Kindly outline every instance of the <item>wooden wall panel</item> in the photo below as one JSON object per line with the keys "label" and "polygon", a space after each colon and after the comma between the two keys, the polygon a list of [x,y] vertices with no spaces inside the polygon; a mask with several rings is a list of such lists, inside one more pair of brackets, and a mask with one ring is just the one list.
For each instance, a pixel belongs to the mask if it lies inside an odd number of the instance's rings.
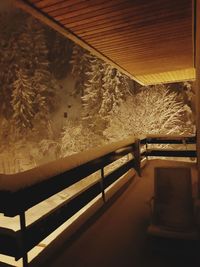
{"label": "wooden wall panel", "polygon": [[[194,67],[193,60],[193,35],[192,0],[156,0],[152,1],[146,0],[116,0],[114,1],[100,0],[25,0],[23,1],[30,4],[47,15],[53,20],[57,22],[78,37],[88,45],[102,54],[111,61],[115,63],[135,77],[139,77],[146,76],[145,80],[148,80],[149,75],[156,74],[155,78],[161,73],[173,72],[173,75],[162,75],[159,79],[165,81],[164,77],[168,78],[181,80],[185,69],[188,75],[188,79],[194,79],[194,75],[193,71],[187,71]],[[152,83],[152,75],[150,81]]]}

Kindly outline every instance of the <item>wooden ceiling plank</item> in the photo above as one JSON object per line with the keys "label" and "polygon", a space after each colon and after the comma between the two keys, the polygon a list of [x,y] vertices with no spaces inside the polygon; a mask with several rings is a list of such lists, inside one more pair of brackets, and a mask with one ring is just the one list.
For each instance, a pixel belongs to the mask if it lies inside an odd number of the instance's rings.
{"label": "wooden ceiling plank", "polygon": [[126,37],[124,40],[123,35],[121,39],[119,38],[115,40],[115,38],[110,37],[110,38],[102,35],[103,37],[103,43],[101,43],[101,41],[99,38],[94,41],[96,42],[93,41],[89,38],[85,38],[85,40],[89,43],[93,44],[95,47],[98,46],[103,49],[103,48],[110,47],[118,47],[117,44],[121,42],[122,45],[127,44],[125,43],[130,44],[130,43],[140,45],[140,43],[144,43],[146,44],[145,47],[148,48],[148,44],[154,42],[155,42],[155,45],[158,44],[165,47],[166,43],[167,45],[167,40],[174,40],[174,44],[175,43],[179,42],[178,38],[185,38],[185,39],[184,43],[179,43],[179,46],[184,46],[189,43],[191,45],[191,49],[192,49],[192,45],[191,38],[193,38],[186,35],[188,34],[184,33],[184,34],[180,32],[177,33],[177,38],[173,38],[173,35],[159,36],[157,39],[155,35],[147,36],[149,35],[144,32],[143,35],[137,36],[133,34],[133,36],[130,32],[130,37],[127,41]]}
{"label": "wooden ceiling plank", "polygon": [[[110,30],[120,27],[128,26],[143,27],[148,28],[152,25],[158,25],[161,27],[166,24],[166,20],[170,21],[170,25],[172,23],[172,19],[174,21],[179,21],[181,24],[180,20],[183,21],[185,20],[185,13],[184,9],[183,12],[179,11],[179,16],[177,16],[177,11],[174,10],[174,11],[167,15],[159,12],[155,17],[150,16],[152,15],[147,15],[145,18],[145,22],[143,15],[141,16],[137,16],[133,19],[131,15],[133,14],[128,14],[127,17],[122,19],[118,18],[114,23],[112,20],[112,23],[108,22],[105,20],[99,20],[95,22],[86,24],[87,25],[83,24],[81,26],[77,27],[70,27],[73,31],[81,34],[83,33],[87,33],[87,32],[91,33],[94,31],[98,32],[104,31],[107,29],[112,29]],[[66,26],[68,26],[67,23]]]}
{"label": "wooden ceiling plank", "polygon": [[[122,64],[122,63],[133,64],[137,62],[137,63],[141,63],[143,65],[146,63],[144,62],[149,62],[151,61],[152,66],[151,66],[152,68],[157,65],[157,62],[161,60],[163,61],[163,64],[167,65],[167,64],[171,66],[171,64],[176,63],[176,65],[184,63],[183,68],[187,68],[186,67],[190,62],[189,66],[190,65],[192,60],[191,61],[190,57],[183,55],[176,55],[178,56],[173,55],[173,60],[172,60],[169,62],[167,57],[160,54],[143,54],[134,55],[134,57],[131,53],[127,53],[127,57],[124,53],[124,55],[120,55],[112,54],[112,58],[113,58]],[[152,55],[153,56],[156,55],[157,57],[156,61],[152,59]],[[128,60],[126,59],[129,58]],[[144,59],[145,57],[145,61]],[[160,67],[159,65],[158,67]],[[109,54],[110,56],[110,53]],[[175,66],[174,67],[175,69]]]}
{"label": "wooden ceiling plank", "polygon": [[[81,16],[83,14],[89,14],[89,13],[98,11],[113,6],[113,5],[112,1],[100,0],[98,1],[98,5],[95,1],[93,2],[87,2],[85,1],[76,5],[68,6],[69,7],[64,7],[61,9],[54,10],[52,11],[48,11],[48,14],[51,16],[56,17],[56,19],[60,21],[63,17],[63,15],[65,19],[68,15],[71,19],[71,17]],[[117,0],[121,3],[125,0]],[[43,11],[47,12],[46,10]]]}
{"label": "wooden ceiling plank", "polygon": [[[40,1],[34,5],[39,8],[43,8],[49,6],[54,5],[54,4],[63,2],[66,0],[43,0],[41,1]],[[33,2],[29,0],[28,2]]]}
{"label": "wooden ceiling plank", "polygon": [[75,5],[77,9],[77,6],[81,5],[85,5],[85,0],[77,0],[72,2],[70,1],[66,1],[60,2],[50,5],[46,7],[43,7],[42,10],[44,12],[50,13],[51,12],[57,11],[57,12],[61,11],[62,12],[64,8],[69,8],[69,12],[72,6],[73,8]]}
{"label": "wooden ceiling plank", "polygon": [[[177,32],[177,38],[173,38],[175,37],[171,35],[170,36],[166,34],[166,35],[163,36],[158,38],[158,37],[152,35],[150,36],[146,35],[145,33],[141,36],[137,36],[137,39],[135,34],[130,34],[130,36],[125,38],[126,37],[120,38],[112,37],[104,38],[103,42],[101,42],[101,40],[99,38],[94,41],[92,41],[93,45],[98,46],[98,47],[104,49],[102,48],[112,47],[114,42],[116,47],[120,44],[122,45],[128,43],[132,43],[136,45],[140,45],[142,43],[146,44],[147,47],[149,42],[150,43],[154,42],[158,43],[158,41],[160,45],[165,45],[167,42],[167,40],[171,40],[178,41],[179,38],[185,38],[185,42],[189,42],[192,46],[191,40],[191,36],[188,36],[186,32],[184,33],[180,32]],[[85,39],[89,42],[90,42],[90,39],[89,38]],[[183,44],[178,44],[181,45],[185,45]]]}
{"label": "wooden ceiling plank", "polygon": [[[187,21],[183,20],[180,20],[173,24],[169,22],[163,25],[159,25],[159,27],[162,27],[162,31],[158,30],[158,25],[153,25],[150,29],[147,27],[141,27],[139,30],[137,27],[133,28],[132,25],[129,25],[125,27],[119,27],[115,29],[106,30],[98,31],[92,31],[88,33],[82,33],[78,32],[77,35],[78,33],[81,37],[81,38],[85,37],[89,37],[90,38],[100,36],[102,37],[102,33],[105,37],[105,35],[111,36],[120,34],[125,36],[127,34],[132,33],[137,29],[138,34],[145,32],[149,35],[162,32],[160,33],[164,34],[166,30],[167,31],[169,32],[169,27],[172,32],[171,31],[171,35],[173,35],[173,31],[177,32],[177,29],[180,29],[182,33],[182,27],[180,27],[180,23],[186,26],[187,28],[188,26],[188,25]],[[191,30],[192,28],[192,24],[190,28]],[[148,31],[151,29],[151,32]],[[177,28],[176,26],[177,24]]]}
{"label": "wooden ceiling plank", "polygon": [[99,58],[103,60],[112,66],[116,68],[129,77],[137,81],[137,79],[131,74],[127,71],[125,70],[116,63],[89,45],[74,34],[72,33],[68,30],[62,27],[58,24],[31,6],[27,4],[22,0],[15,0],[15,2],[14,2],[16,6],[17,7],[23,10],[47,25],[67,38],[68,38],[85,49],[89,51],[94,55]]}
{"label": "wooden ceiling plank", "polygon": [[60,2],[51,0],[44,0],[37,3],[37,5],[43,5],[43,12],[49,12],[48,16],[51,16],[66,28],[73,32],[75,36],[79,36],[85,42],[78,41],[82,46],[88,44],[90,48],[95,47],[97,54],[99,50],[108,61],[117,62],[119,66],[123,69],[137,77],[142,74],[149,75],[148,77],[143,75],[140,81],[162,81],[170,79],[177,79],[178,75],[186,76],[191,74],[185,72],[169,73],[173,70],[188,69],[193,66],[192,60],[193,56],[192,37],[192,7],[191,0],[177,0],[173,1],[163,0],[156,0],[152,1],[146,0],[119,0],[106,2],[102,0],[91,1],[88,6],[89,0],[83,1],[81,5],[76,4],[72,4],[79,0],[65,1]]}
{"label": "wooden ceiling plank", "polygon": [[[105,34],[113,35],[118,33],[124,36],[127,34],[127,31],[131,32],[129,33],[134,33],[134,29],[138,28],[136,27],[138,26],[134,24],[136,23],[125,23],[127,24],[122,24],[115,26],[112,25],[112,26],[104,28],[102,28],[98,30],[84,31],[86,30],[78,31],[74,31],[76,34],[81,36],[82,37],[88,37]],[[177,31],[177,30],[174,26],[176,25],[171,25],[171,23],[165,24],[160,23],[159,27],[162,27],[163,31],[161,32],[165,32],[166,30],[164,29],[167,29],[168,31],[169,26],[172,31]],[[147,27],[141,27],[139,33],[146,31],[149,36],[151,34],[148,32],[149,28]],[[183,20],[179,20],[179,22],[187,27],[188,23]],[[156,27],[155,31],[152,31],[152,34],[156,32],[158,32],[157,27]],[[171,35],[173,35],[173,32],[171,32]]]}
{"label": "wooden ceiling plank", "polygon": [[195,78],[195,71],[192,67],[191,69],[184,69],[177,71],[166,72],[162,73],[158,73],[154,74],[154,78],[153,81],[149,78],[153,75],[141,75],[137,76],[137,78],[149,85],[151,84],[160,83],[168,83],[173,81],[174,82],[179,82],[185,80],[194,80]]}
{"label": "wooden ceiling plank", "polygon": [[[168,58],[159,56],[161,57],[158,57],[157,62],[151,58],[147,58],[144,60],[143,58],[143,61],[134,59],[132,58],[131,62],[125,61],[124,62],[121,58],[121,63],[126,64],[128,68],[132,68],[130,67],[137,63],[138,64],[139,64],[142,66],[147,67],[143,64],[150,64],[151,68],[157,67],[161,67],[158,65],[160,64],[162,60],[162,63],[163,65],[168,67],[171,66],[171,60],[169,63]],[[172,63],[175,63],[173,70],[180,69],[191,68],[191,65],[189,64],[187,64],[188,56],[182,55],[180,59],[180,57],[174,57],[172,61]],[[184,63],[183,67],[181,67],[176,63],[180,63],[181,66],[183,61]],[[169,71],[169,69],[168,69],[165,71]],[[157,63],[158,61],[160,63],[158,64]],[[190,61],[191,61],[190,57],[189,60]],[[151,70],[151,72],[155,72],[153,71]]]}
{"label": "wooden ceiling plank", "polygon": [[[97,14],[90,14],[90,17],[88,13],[85,17],[87,18],[81,18],[81,20],[79,16],[59,21],[63,24],[68,24],[69,26],[70,27],[86,25],[87,27],[87,24],[97,23],[103,20],[107,20],[110,24],[111,23],[116,20],[122,19],[123,20],[127,18],[130,14],[130,8],[128,7],[129,8],[118,9],[115,11],[111,10],[110,13],[108,9],[106,13],[105,10],[100,10],[102,11]],[[131,14],[131,18],[133,19],[132,12]],[[136,16],[140,16],[142,15],[138,15]],[[109,14],[107,13],[108,11],[109,13]]]}
{"label": "wooden ceiling plank", "polygon": [[28,0],[28,2],[36,4],[35,3],[41,2],[40,1],[42,0],[32,0],[30,1]]}
{"label": "wooden ceiling plank", "polygon": [[122,51],[126,46],[126,48],[129,47],[135,51],[138,48],[142,50],[150,49],[154,49],[158,47],[156,46],[163,47],[165,50],[165,45],[170,46],[174,45],[173,46],[179,45],[180,49],[182,47],[186,48],[186,45],[188,46],[187,48],[192,49],[191,39],[188,39],[188,42],[184,43],[184,46],[179,43],[187,40],[186,37],[188,36],[184,36],[181,32],[179,37],[178,33],[177,36],[177,38],[175,40],[173,36],[166,37],[165,40],[163,37],[161,42],[165,44],[161,46],[161,45],[160,41],[159,43],[155,36],[153,36],[147,41],[143,38],[139,39],[141,40],[136,40],[139,42],[128,42],[125,40],[120,40],[117,42],[115,42],[115,47],[112,46],[112,43],[111,43],[106,46],[102,46],[101,42],[99,45],[97,43],[96,46],[97,48],[103,51],[109,52],[112,51]]}
{"label": "wooden ceiling plank", "polygon": [[[153,43],[148,46],[141,44],[141,46],[137,45],[134,46],[133,44],[125,44],[125,45],[113,48],[112,47],[105,49],[100,49],[105,53],[110,53],[122,55],[124,53],[126,54],[127,51],[129,51],[133,54],[136,55],[140,52],[144,54],[147,54],[152,51],[156,52],[156,54],[161,53],[162,56],[167,55],[168,57],[169,51],[171,54],[182,54],[184,50],[185,51],[191,51],[192,48],[190,44],[185,44],[185,46],[180,46],[179,48],[180,52],[178,53],[177,52],[177,48],[173,46],[179,45],[179,42],[174,42],[173,40],[169,40],[166,44],[167,48],[158,44]],[[179,41],[184,41],[184,38],[180,38]],[[144,48],[149,48],[147,49]],[[134,54],[133,52],[134,50]]]}
{"label": "wooden ceiling plank", "polygon": [[[118,18],[126,18],[130,14],[133,19],[138,16],[138,14],[143,17],[144,21],[146,16],[150,13],[152,17],[156,17],[156,14],[161,13],[162,13],[161,10],[164,9],[164,11],[167,7],[171,7],[171,5],[169,1],[167,2],[168,6],[163,7],[159,7],[155,6],[154,1],[150,1],[148,2],[152,4],[142,6],[140,4],[139,8],[138,6],[133,7],[132,3],[127,3],[121,4],[118,6],[111,7],[106,9],[103,9],[93,13],[80,15],[80,14],[74,17],[71,16],[71,13],[69,18],[58,19],[58,21],[62,22],[64,24],[83,21],[83,23],[96,21],[98,20],[105,19],[109,17],[114,17],[118,16]],[[180,6],[177,13],[181,10],[185,9],[184,4]],[[151,7],[151,5],[154,7],[153,13],[148,12]],[[177,10],[174,7],[171,12],[165,12],[165,14],[173,12],[173,10]],[[86,21],[83,20],[88,20]]]}
{"label": "wooden ceiling plank", "polygon": [[[142,75],[148,75],[150,72],[151,69],[151,73],[157,73],[169,71],[172,71],[171,66],[168,65],[164,66],[162,60],[160,60],[158,61],[161,65],[160,67],[156,66],[152,66],[151,62],[147,61],[146,64],[146,65],[138,63],[134,63],[128,65],[126,64],[122,64],[123,67],[127,69],[132,73],[135,73],[135,76]],[[176,65],[176,66],[173,70],[173,71],[177,70],[177,71],[181,69],[185,68],[187,69],[192,67],[189,65],[181,66],[183,65]],[[149,68],[150,65],[150,70]]]}
{"label": "wooden ceiling plank", "polygon": [[[149,36],[145,31],[142,35],[141,33],[140,36],[135,35],[135,34],[128,33],[126,34],[130,34],[130,38],[128,40],[122,36],[121,37],[121,38],[116,39],[115,36],[110,36],[110,37],[102,35],[103,39],[103,41],[101,44],[101,40],[98,36],[98,39],[91,40],[90,37],[85,38],[85,40],[89,43],[93,44],[94,46],[98,45],[103,48],[107,46],[117,46],[117,43],[120,42],[123,44],[123,42],[128,43],[138,44],[139,46],[140,42],[145,42],[147,47],[149,42],[150,43],[155,40],[155,43],[159,43],[159,45],[164,46],[166,45],[168,39],[171,39],[173,40],[173,36],[172,35],[168,35],[168,38],[167,37],[166,39],[167,33],[166,36],[160,36],[156,38],[154,34],[154,37],[153,35]],[[178,39],[179,38],[184,37],[185,37],[185,41],[186,43],[190,43],[192,48],[191,36],[187,36],[187,34],[185,33],[178,32],[177,35],[178,36],[177,40],[176,38],[174,38],[174,42],[178,41]],[[180,43],[179,46],[183,46],[186,44],[184,43]],[[176,34],[175,32],[174,35]],[[124,38],[124,42],[123,40]]]}
{"label": "wooden ceiling plank", "polygon": [[[75,29],[73,30],[80,29],[83,27],[83,24],[86,28],[90,26],[94,23],[96,26],[101,25],[103,21],[109,25],[110,24],[118,23],[126,21],[132,21],[133,19],[132,17],[128,16],[129,15],[129,11],[127,11],[127,16],[126,17],[124,12],[123,15],[124,16],[115,16],[117,15],[111,16],[104,16],[105,14],[102,16],[102,15],[94,17],[87,19],[82,20],[73,22],[72,21],[68,21],[66,24],[68,25],[68,27]],[[63,21],[62,22],[63,24]]]}
{"label": "wooden ceiling plank", "polygon": [[[122,51],[125,45],[132,45],[133,49],[135,49],[138,47],[140,47],[144,49],[150,49],[151,47],[154,49],[158,43],[158,41],[156,37],[150,36],[152,37],[148,39],[148,41],[144,38],[140,38],[135,42],[131,40],[133,39],[125,40],[121,40],[115,41],[115,47],[120,47]],[[185,37],[182,33],[180,36],[178,36],[176,40],[171,36],[167,38],[162,38],[162,42],[163,43],[159,42],[159,45],[164,44],[166,45],[168,42],[173,40],[174,45],[176,45],[176,44],[180,46],[180,41],[187,42],[183,44],[186,45],[184,44],[190,45],[190,49],[192,49],[191,39],[187,38],[187,36],[185,33]],[[114,51],[115,48],[112,46],[113,41],[112,41],[108,43],[106,42],[102,44],[101,42],[96,42],[95,47],[99,50],[110,52],[108,51]]]}
{"label": "wooden ceiling plank", "polygon": [[73,18],[77,18],[79,21],[85,19],[83,18],[95,17],[95,18],[99,15],[103,14],[107,16],[108,13],[112,15],[115,11],[118,11],[123,9],[127,10],[129,9],[130,11],[130,4],[129,2],[125,2],[124,4],[123,0],[122,1],[113,7],[112,2],[108,2],[108,6],[109,5],[107,8],[103,8],[99,6],[95,8],[97,9],[92,11],[94,12],[88,12],[88,10],[86,9],[78,10],[74,12],[66,13],[62,15],[55,16],[55,19],[60,22],[65,23],[65,20],[68,20],[73,21]]}
{"label": "wooden ceiling plank", "polygon": [[[163,67],[169,68],[168,67],[172,65],[170,64],[176,64],[173,66],[173,70],[184,68],[191,68],[191,59],[186,56],[177,57],[175,58],[170,62],[169,63],[168,58],[160,56],[159,55],[156,61],[152,60],[152,57],[146,57],[146,59],[144,60],[139,59],[141,58],[132,58],[130,55],[130,59],[132,60],[127,61],[126,58],[117,59],[120,60],[120,64],[126,65],[128,69],[135,64],[141,65],[142,66],[146,68],[146,67],[150,67],[151,69],[148,71],[152,72],[156,72],[152,70],[157,67],[160,68],[159,64],[161,64],[162,62]],[[166,69],[166,71],[170,71],[170,69]],[[150,64],[149,65],[149,66],[146,65]]]}

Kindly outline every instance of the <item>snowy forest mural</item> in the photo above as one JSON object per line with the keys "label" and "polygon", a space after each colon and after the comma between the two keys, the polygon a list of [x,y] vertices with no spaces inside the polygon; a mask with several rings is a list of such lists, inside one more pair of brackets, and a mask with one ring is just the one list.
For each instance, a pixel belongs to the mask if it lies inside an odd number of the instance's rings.
{"label": "snowy forest mural", "polygon": [[130,135],[161,134],[195,134],[193,101],[194,94],[191,82],[145,87],[141,86],[108,64],[97,58],[90,53],[41,23],[32,17],[14,8],[14,10],[0,13],[0,145],[0,173],[13,173],[23,171],[53,160],[94,147],[122,139]]}

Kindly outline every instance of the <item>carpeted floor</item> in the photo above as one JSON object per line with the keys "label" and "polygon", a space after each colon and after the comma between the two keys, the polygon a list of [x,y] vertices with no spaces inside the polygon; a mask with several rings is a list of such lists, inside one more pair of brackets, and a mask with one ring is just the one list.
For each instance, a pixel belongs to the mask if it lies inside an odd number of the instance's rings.
{"label": "carpeted floor", "polygon": [[151,238],[145,233],[150,221],[150,210],[147,203],[153,194],[153,175],[155,166],[187,166],[192,168],[194,191],[195,195],[196,173],[195,164],[183,163],[184,162],[177,163],[173,161],[152,160],[148,162],[142,173],[142,177],[136,184],[132,183],[128,187],[121,195],[109,204],[107,208],[100,212],[69,241],[49,254],[47,260],[40,266],[57,267],[148,267],[177,267],[181,266],[194,267],[199,266],[198,261],[198,255],[196,252],[198,243],[193,241],[184,242],[179,240],[166,240],[155,238]]}

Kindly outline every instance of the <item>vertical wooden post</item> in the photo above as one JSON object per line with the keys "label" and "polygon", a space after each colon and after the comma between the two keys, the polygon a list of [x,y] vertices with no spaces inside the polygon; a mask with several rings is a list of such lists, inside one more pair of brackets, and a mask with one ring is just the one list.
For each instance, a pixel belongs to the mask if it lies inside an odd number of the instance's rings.
{"label": "vertical wooden post", "polygon": [[20,217],[20,226],[22,237],[22,241],[23,257],[23,267],[28,267],[28,259],[27,252],[25,250],[25,235],[26,227],[25,212],[23,212],[19,215]]}
{"label": "vertical wooden post", "polygon": [[102,194],[103,202],[106,202],[105,196],[104,185],[104,168],[101,168],[101,181],[100,182]]}
{"label": "vertical wooden post", "polygon": [[195,58],[196,76],[196,82],[195,86],[196,96],[196,117],[197,137],[197,157],[198,177],[198,194],[200,199],[200,0],[197,0],[193,2],[196,3],[196,7],[193,7],[196,9],[195,20],[195,38],[196,36],[195,45]]}
{"label": "vertical wooden post", "polygon": [[147,156],[148,150],[148,138],[146,138],[145,146],[146,152],[146,158],[148,161],[148,154]]}
{"label": "vertical wooden post", "polygon": [[137,138],[134,144],[134,152],[133,150],[135,165],[135,169],[140,177],[141,177],[141,168],[140,164],[141,162],[140,147],[140,140],[138,139]]}

